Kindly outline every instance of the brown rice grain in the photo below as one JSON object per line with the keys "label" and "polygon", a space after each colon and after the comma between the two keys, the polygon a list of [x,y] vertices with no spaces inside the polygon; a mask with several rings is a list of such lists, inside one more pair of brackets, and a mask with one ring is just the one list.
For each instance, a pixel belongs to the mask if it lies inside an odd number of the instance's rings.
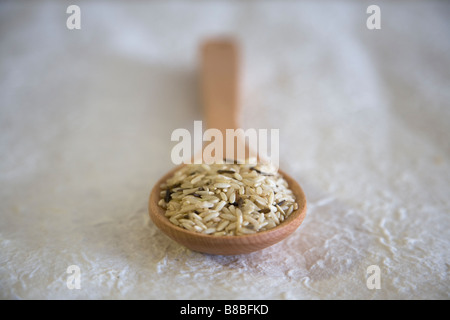
{"label": "brown rice grain", "polygon": [[281,223],[298,208],[295,198],[287,183],[275,169],[269,165],[244,163],[246,164],[229,163],[215,164],[186,165],[179,170],[170,178],[160,185],[161,190],[158,205],[165,210],[165,215],[171,223],[193,232],[198,232],[214,236],[224,235],[228,236],[249,234],[273,228]]}

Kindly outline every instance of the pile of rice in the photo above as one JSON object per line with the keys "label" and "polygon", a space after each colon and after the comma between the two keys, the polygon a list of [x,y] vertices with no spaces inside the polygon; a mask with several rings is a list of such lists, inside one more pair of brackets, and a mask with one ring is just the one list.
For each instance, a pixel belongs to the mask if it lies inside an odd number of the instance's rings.
{"label": "pile of rice", "polygon": [[274,167],[268,165],[254,164],[229,164],[225,163],[212,165],[200,164],[185,165],[181,168],[161,186],[159,206],[166,210],[165,214],[171,223],[191,231],[217,236],[240,235],[252,234],[257,232],[271,229],[283,222],[292,212],[299,209],[294,196],[287,183]]}

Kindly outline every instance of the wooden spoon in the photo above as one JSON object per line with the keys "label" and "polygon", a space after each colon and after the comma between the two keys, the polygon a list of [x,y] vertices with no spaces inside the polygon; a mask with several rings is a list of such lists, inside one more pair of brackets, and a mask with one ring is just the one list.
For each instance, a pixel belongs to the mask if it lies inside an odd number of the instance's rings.
{"label": "wooden spoon", "polygon": [[[248,235],[230,236],[217,236],[202,234],[190,231],[172,224],[165,215],[165,210],[158,205],[161,190],[160,185],[173,175],[181,167],[178,166],[162,177],[155,185],[150,195],[149,202],[149,213],[152,220],[164,233],[177,242],[194,251],[212,254],[230,255],[248,253],[268,247],[284,239],[295,231],[301,224],[306,214],[306,200],[303,190],[295,180],[281,170],[278,171],[288,183],[289,187],[294,193],[298,207],[286,220],[274,228]],[[239,109],[238,98],[238,57],[237,46],[232,40],[209,40],[202,46],[202,89],[206,120],[208,128],[218,128],[224,135],[226,129],[239,129],[238,122]],[[242,141],[237,143],[246,143]]]}

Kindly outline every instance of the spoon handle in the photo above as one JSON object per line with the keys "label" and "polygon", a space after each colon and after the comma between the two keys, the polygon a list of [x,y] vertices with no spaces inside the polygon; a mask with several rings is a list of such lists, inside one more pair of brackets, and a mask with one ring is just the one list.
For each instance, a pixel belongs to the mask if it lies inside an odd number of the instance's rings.
{"label": "spoon handle", "polygon": [[221,39],[214,39],[205,42],[201,48],[201,87],[206,126],[209,128],[219,129],[224,137],[226,129],[236,129],[240,128],[239,124],[238,81],[238,46],[233,40]]}

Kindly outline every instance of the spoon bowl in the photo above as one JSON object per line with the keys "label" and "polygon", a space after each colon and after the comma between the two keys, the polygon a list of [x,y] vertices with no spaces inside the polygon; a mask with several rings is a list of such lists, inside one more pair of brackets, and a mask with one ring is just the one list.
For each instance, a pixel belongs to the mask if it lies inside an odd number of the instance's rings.
{"label": "spoon bowl", "polygon": [[149,211],[150,217],[154,224],[169,237],[184,246],[194,251],[211,254],[222,255],[232,255],[248,253],[266,248],[284,239],[294,232],[301,224],[306,214],[306,200],[304,192],[298,183],[290,176],[280,170],[278,171],[288,183],[289,187],[294,194],[298,205],[298,209],[292,212],[287,219],[274,228],[248,235],[230,236],[217,236],[197,233],[172,224],[165,215],[165,210],[158,205],[161,190],[160,185],[173,175],[181,167],[178,166],[162,177],[156,184],[151,192],[149,200]]}

